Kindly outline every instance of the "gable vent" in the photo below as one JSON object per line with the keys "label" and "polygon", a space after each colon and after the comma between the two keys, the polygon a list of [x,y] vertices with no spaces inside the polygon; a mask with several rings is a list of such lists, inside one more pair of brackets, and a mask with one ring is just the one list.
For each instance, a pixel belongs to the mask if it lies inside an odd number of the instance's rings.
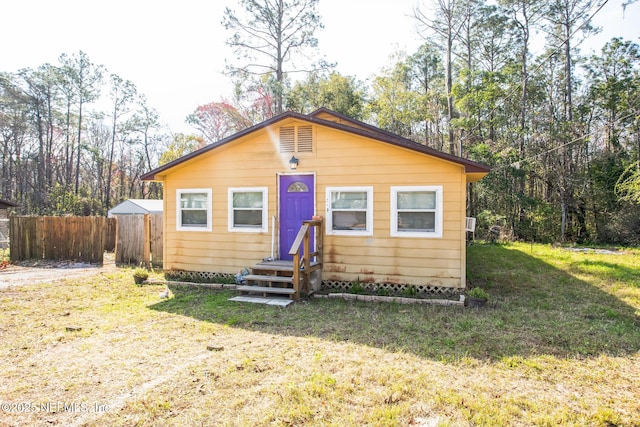
{"label": "gable vent", "polygon": [[279,147],[281,153],[312,153],[314,148],[313,145],[313,127],[310,125],[306,125],[302,126],[294,126],[280,127],[279,132],[280,132]]}
{"label": "gable vent", "polygon": [[297,152],[313,152],[312,126],[298,126],[298,143]]}
{"label": "gable vent", "polygon": [[295,152],[295,129],[292,125],[291,127],[280,127],[280,152]]}

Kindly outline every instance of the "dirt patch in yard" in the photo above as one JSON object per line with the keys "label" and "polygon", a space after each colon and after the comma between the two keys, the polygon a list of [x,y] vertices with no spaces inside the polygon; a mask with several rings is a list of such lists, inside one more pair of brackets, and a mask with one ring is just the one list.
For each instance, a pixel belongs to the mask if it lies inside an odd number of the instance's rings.
{"label": "dirt patch in yard", "polygon": [[576,252],[588,254],[612,255],[625,255],[626,253],[625,251],[615,248],[599,248],[577,247],[568,247],[564,249],[572,252]]}
{"label": "dirt patch in yard", "polygon": [[55,261],[37,260],[25,261],[9,264],[0,270],[0,290],[12,286],[19,286],[77,278],[109,271],[113,271],[116,269],[113,254],[106,254],[103,265],[69,261]]}

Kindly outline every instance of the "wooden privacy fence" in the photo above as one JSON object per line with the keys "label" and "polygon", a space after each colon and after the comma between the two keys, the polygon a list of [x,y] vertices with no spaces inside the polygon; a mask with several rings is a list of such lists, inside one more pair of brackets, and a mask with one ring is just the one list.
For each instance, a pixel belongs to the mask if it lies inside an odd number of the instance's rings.
{"label": "wooden privacy fence", "polygon": [[162,214],[149,214],[139,215],[117,215],[116,248],[116,264],[129,264],[161,267],[163,259],[163,245]]}
{"label": "wooden privacy fence", "polygon": [[106,221],[105,240],[105,245],[104,250],[108,252],[115,252],[116,241],[117,221],[113,220],[115,218],[110,218],[110,221]]}
{"label": "wooden privacy fence", "polygon": [[114,219],[99,217],[61,217],[11,216],[9,225],[10,231],[10,260],[17,261],[32,259],[63,260],[73,260],[94,263],[102,263],[106,244],[110,239],[107,235],[108,230],[113,229]]}

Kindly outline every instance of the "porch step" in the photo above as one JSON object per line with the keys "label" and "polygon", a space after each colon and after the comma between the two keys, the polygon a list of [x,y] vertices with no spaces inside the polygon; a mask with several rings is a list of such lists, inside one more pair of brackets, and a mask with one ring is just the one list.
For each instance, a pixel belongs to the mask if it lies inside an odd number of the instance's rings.
{"label": "porch step", "polygon": [[293,273],[293,262],[284,260],[277,260],[275,261],[265,261],[255,264],[252,268],[253,271],[278,272],[287,273]]}
{"label": "porch step", "polygon": [[[270,261],[268,262],[262,262],[255,265],[251,268],[255,271],[261,271],[284,272],[288,272],[292,273],[294,268],[293,267],[293,261]],[[317,262],[311,262],[310,266],[312,270],[321,265]]]}
{"label": "porch step", "polygon": [[248,274],[250,275],[244,276],[244,280],[248,281],[269,282],[287,283],[292,284],[293,281],[292,277],[288,276],[263,275],[254,274]]}
{"label": "porch step", "polygon": [[[244,292],[259,293],[279,294],[286,295],[291,295],[295,293],[295,290],[291,288],[266,287],[264,286],[253,286],[248,285],[244,286],[237,286],[236,290]],[[272,275],[267,277],[273,277]]]}

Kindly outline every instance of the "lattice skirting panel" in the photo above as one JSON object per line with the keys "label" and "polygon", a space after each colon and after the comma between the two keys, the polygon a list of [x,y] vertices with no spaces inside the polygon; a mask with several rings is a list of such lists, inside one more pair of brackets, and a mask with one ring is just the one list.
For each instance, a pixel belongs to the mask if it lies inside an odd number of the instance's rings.
{"label": "lattice skirting panel", "polygon": [[234,275],[229,273],[207,272],[183,271],[165,271],[165,277],[172,279],[178,279],[184,281],[190,281],[198,283],[217,283],[222,282],[226,283],[234,281]]}
{"label": "lattice skirting panel", "polygon": [[[430,296],[437,295],[451,296],[460,294],[464,289],[460,289],[441,286],[425,285],[417,285],[390,283],[362,283],[361,286],[368,292],[377,293],[384,291],[390,295],[399,295],[405,293],[410,293],[413,288],[418,295]],[[352,290],[354,283],[345,281],[325,281],[322,282],[322,289],[331,291],[348,292]]]}
{"label": "lattice skirting panel", "polygon": [[[390,295],[416,294],[422,296],[432,296],[436,295],[451,296],[459,295],[463,289],[429,285],[417,285],[390,283],[361,283],[360,285],[366,292],[375,293],[384,293]],[[185,281],[190,281],[198,283],[230,283],[234,282],[235,276],[229,273],[207,272],[183,271],[166,271],[165,276],[169,279]],[[354,283],[346,281],[331,281],[323,280],[321,289],[326,291],[349,292],[353,289]]]}

